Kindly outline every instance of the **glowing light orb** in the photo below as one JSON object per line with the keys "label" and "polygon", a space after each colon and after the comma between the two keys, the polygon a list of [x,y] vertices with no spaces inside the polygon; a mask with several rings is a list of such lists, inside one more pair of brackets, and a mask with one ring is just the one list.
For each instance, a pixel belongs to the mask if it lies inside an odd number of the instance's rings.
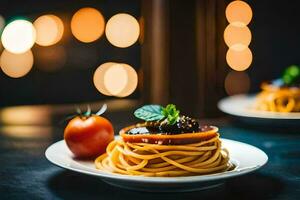
{"label": "glowing light orb", "polygon": [[233,95],[246,93],[249,91],[250,87],[250,79],[247,73],[243,72],[240,72],[232,71],[228,73],[225,79],[225,89],[228,95]]}
{"label": "glowing light orb", "polygon": [[42,46],[49,46],[54,44],[60,41],[63,35],[64,30],[64,26],[63,23],[61,19],[54,15],[43,15],[35,20],[34,25],[34,26],[36,30],[36,43]]}
{"label": "glowing light orb", "polygon": [[34,26],[29,21],[23,20],[15,20],[7,25],[4,29],[1,38],[4,48],[12,53],[19,54],[23,53],[27,51],[34,45],[36,37],[36,32]]}
{"label": "glowing light orb", "polygon": [[71,30],[73,34],[79,41],[87,43],[92,42],[100,38],[102,35],[104,31],[105,22],[104,18],[101,13],[97,10],[93,8],[83,8],[79,10],[73,15],[71,22]]}
{"label": "glowing light orb", "polygon": [[124,13],[120,13],[115,15],[108,20],[105,31],[108,41],[113,45],[117,47],[124,48],[128,47],[132,45],[138,40],[140,32],[140,29],[138,21],[132,16],[128,14]]}
{"label": "glowing light orb", "polygon": [[237,24],[242,25],[248,25],[250,22],[252,18],[252,11],[251,7],[245,2],[243,1],[232,1],[227,7],[225,12],[226,16],[227,19],[229,23]]}
{"label": "glowing light orb", "polygon": [[130,65],[126,64],[122,64],[122,67],[125,69],[128,79],[126,86],[118,93],[115,95],[119,97],[124,97],[128,96],[134,92],[137,87],[138,83],[138,77],[137,73]]}
{"label": "glowing light orb", "polygon": [[243,71],[245,70],[251,65],[252,61],[252,53],[250,49],[248,48],[245,49],[241,51],[236,51],[232,49],[230,49],[227,51],[226,58],[228,65],[233,69],[237,71]]}
{"label": "glowing light orb", "polygon": [[138,76],[136,72],[130,65],[122,63],[118,63],[108,62],[99,66],[96,70],[93,77],[94,84],[98,91],[103,94],[108,96],[125,97],[133,93],[135,90],[137,86],[138,82]]}
{"label": "glowing light orb", "polygon": [[18,78],[23,76],[27,74],[31,69],[33,65],[34,59],[31,50],[21,54],[13,54],[6,50],[4,50],[1,55],[0,60],[0,65],[3,72],[7,75],[13,78]]}
{"label": "glowing light orb", "polygon": [[251,32],[247,26],[238,26],[230,24],[226,27],[226,28],[224,32],[224,38],[225,42],[229,48],[231,48],[236,51],[241,51],[247,48],[251,41]]}
{"label": "glowing light orb", "polygon": [[107,90],[112,95],[117,95],[126,87],[128,80],[128,76],[126,71],[123,66],[119,64],[114,64],[116,65],[113,65],[107,69],[104,75],[104,84]]}
{"label": "glowing light orb", "polygon": [[107,62],[99,66],[94,73],[93,79],[94,85],[99,92],[105,95],[110,96],[111,96],[110,92],[107,90],[104,84],[104,75],[107,69],[112,66],[116,64],[116,63],[111,62]]}

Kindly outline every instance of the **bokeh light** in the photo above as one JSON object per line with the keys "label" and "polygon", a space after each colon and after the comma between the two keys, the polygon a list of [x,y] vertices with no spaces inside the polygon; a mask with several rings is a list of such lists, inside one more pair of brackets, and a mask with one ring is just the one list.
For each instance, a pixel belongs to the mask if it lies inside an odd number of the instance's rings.
{"label": "bokeh light", "polygon": [[243,71],[245,70],[251,65],[252,61],[252,53],[250,49],[248,48],[245,49],[241,51],[236,51],[232,49],[230,49],[227,51],[226,58],[228,65],[233,69],[237,71]]}
{"label": "bokeh light", "polygon": [[108,41],[113,45],[121,48],[125,48],[130,46],[132,45],[138,40],[140,32],[140,29],[138,21],[132,16],[128,14],[124,13],[119,13],[110,18],[107,23],[105,31]]}
{"label": "bokeh light", "polygon": [[236,51],[240,51],[245,49],[247,48],[251,41],[251,33],[248,27],[246,26],[238,26],[231,24],[229,24],[226,28],[224,32],[224,38],[225,42],[229,48],[231,48]]}
{"label": "bokeh light", "polygon": [[123,63],[122,65],[123,67],[126,71],[128,79],[127,82],[126,86],[118,93],[115,95],[119,97],[124,97],[128,96],[134,92],[137,87],[138,83],[138,77],[137,73],[134,68],[133,69],[130,65],[126,64]]}
{"label": "bokeh light", "polygon": [[226,11],[226,17],[229,22],[237,25],[248,25],[250,22],[252,18],[252,10],[250,6],[245,2],[241,1],[233,1],[227,6]]}
{"label": "bokeh light", "polygon": [[65,65],[66,61],[66,51],[64,47],[59,45],[54,45],[56,46],[52,46],[45,48],[41,47],[36,49],[39,53],[35,55],[35,61],[36,65],[35,66],[39,68],[39,69],[43,71],[50,72],[56,71],[60,69]]}
{"label": "bokeh light", "polygon": [[250,87],[250,79],[247,73],[243,72],[240,72],[232,71],[228,73],[225,79],[225,89],[227,94],[229,95],[233,95],[246,93],[249,91]]}
{"label": "bokeh light", "polygon": [[128,81],[128,78],[127,73],[123,66],[119,64],[114,64],[116,65],[113,65],[106,70],[104,74],[104,85],[109,93],[114,96],[119,94],[126,86]]}
{"label": "bokeh light", "polygon": [[95,86],[99,92],[105,95],[110,96],[111,96],[110,92],[107,90],[104,84],[104,75],[107,69],[116,64],[117,63],[112,62],[108,62],[99,66],[94,73],[93,80]]}
{"label": "bokeh light", "polygon": [[130,65],[122,63],[118,63],[108,62],[99,66],[96,70],[93,77],[94,84],[98,91],[103,94],[108,96],[125,97],[133,93],[137,87],[138,81],[138,76],[136,72]]}
{"label": "bokeh light", "polygon": [[83,8],[79,10],[73,15],[71,22],[71,29],[72,33],[79,41],[87,43],[92,42],[100,38],[102,35],[104,31],[105,25],[105,21],[103,15],[97,10],[93,8]]}
{"label": "bokeh light", "polygon": [[0,60],[0,65],[3,72],[7,75],[13,78],[18,78],[23,76],[27,74],[31,69],[34,61],[32,52],[30,50],[24,53],[20,54],[14,54],[6,50],[4,50],[1,55]]}
{"label": "bokeh light", "polygon": [[1,40],[4,47],[4,48],[12,53],[19,54],[23,53],[27,51],[34,45],[36,37],[36,32],[34,27],[31,22],[24,20],[15,20],[7,25],[4,29],[2,35]]}
{"label": "bokeh light", "polygon": [[35,20],[34,25],[34,26],[36,30],[36,43],[42,46],[49,46],[55,44],[60,41],[63,35],[64,30],[64,26],[62,20],[58,17],[54,15],[43,15]]}

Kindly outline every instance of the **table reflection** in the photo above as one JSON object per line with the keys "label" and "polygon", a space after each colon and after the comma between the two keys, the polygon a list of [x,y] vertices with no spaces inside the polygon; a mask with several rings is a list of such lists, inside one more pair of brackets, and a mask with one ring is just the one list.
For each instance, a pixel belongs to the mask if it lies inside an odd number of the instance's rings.
{"label": "table reflection", "polygon": [[0,130],[1,134],[5,136],[10,138],[29,139],[39,139],[44,138],[42,139],[47,139],[51,138],[51,134],[53,130],[53,128],[49,126],[35,126],[31,125],[27,126],[26,125],[22,125],[20,126],[4,126],[0,128]]}

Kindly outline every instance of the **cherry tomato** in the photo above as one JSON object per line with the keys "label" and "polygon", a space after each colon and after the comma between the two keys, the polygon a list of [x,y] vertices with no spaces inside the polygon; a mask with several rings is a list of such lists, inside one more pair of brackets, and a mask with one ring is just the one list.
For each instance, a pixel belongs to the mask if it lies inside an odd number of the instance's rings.
{"label": "cherry tomato", "polygon": [[110,121],[103,117],[95,115],[85,117],[87,116],[78,116],[72,119],[67,125],[64,131],[64,138],[68,147],[74,155],[78,158],[94,158],[104,153],[105,153],[107,145],[114,139],[114,132],[113,127]]}

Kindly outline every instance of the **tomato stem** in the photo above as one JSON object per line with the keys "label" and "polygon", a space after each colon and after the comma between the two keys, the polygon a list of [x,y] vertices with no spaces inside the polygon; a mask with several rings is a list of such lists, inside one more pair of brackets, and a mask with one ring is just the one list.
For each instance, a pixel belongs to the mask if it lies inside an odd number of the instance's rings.
{"label": "tomato stem", "polygon": [[85,119],[92,116],[93,115],[97,115],[99,116],[103,114],[107,109],[107,104],[103,104],[99,111],[98,112],[94,114],[92,113],[90,105],[87,105],[87,111],[83,113],[79,107],[76,107],[76,112],[78,116],[82,119]]}
{"label": "tomato stem", "polygon": [[95,114],[99,116],[102,115],[107,109],[107,104],[103,104],[99,111]]}
{"label": "tomato stem", "polygon": [[90,105],[87,105],[87,110],[84,114],[84,116],[91,116],[91,110]]}

